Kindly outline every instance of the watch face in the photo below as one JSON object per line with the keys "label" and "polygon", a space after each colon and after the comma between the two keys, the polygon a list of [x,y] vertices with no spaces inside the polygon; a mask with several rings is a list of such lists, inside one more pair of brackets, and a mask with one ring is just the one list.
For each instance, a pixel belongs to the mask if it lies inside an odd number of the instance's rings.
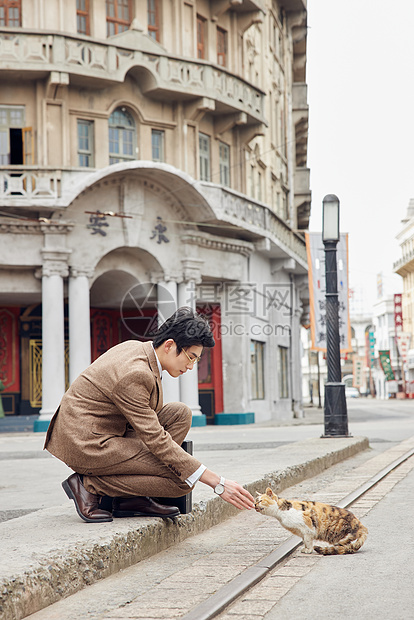
{"label": "watch face", "polygon": [[219,483],[215,488],[214,491],[218,494],[222,494],[224,491],[225,490],[223,485]]}

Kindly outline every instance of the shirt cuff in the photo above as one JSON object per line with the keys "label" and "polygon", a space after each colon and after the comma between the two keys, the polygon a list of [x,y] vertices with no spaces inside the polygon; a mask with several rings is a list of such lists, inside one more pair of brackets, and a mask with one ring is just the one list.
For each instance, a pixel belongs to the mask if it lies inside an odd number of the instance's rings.
{"label": "shirt cuff", "polygon": [[185,482],[191,487],[193,487],[200,478],[204,472],[207,468],[207,467],[203,465],[199,465],[201,466],[191,475],[187,478]]}

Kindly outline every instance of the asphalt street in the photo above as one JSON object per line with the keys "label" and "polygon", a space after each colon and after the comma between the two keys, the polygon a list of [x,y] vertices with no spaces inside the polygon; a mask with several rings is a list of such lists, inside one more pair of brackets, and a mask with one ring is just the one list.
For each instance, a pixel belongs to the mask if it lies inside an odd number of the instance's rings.
{"label": "asphalt street", "polygon": [[[289,535],[286,531],[275,530],[277,520],[263,520],[260,514],[244,512],[238,515],[88,587],[68,598],[34,614],[32,620],[48,620],[144,618],[154,619],[183,617],[185,611],[264,556]],[[223,620],[243,620],[265,617],[280,610],[292,600],[292,607],[268,618],[297,618],[296,607],[311,618],[325,617],[335,619],[345,615],[363,620],[374,615],[362,615],[370,590],[363,591],[367,575],[371,570],[369,585],[377,598],[376,591],[393,592],[409,559],[407,553],[394,550],[409,547],[413,536],[405,538],[405,529],[394,532],[394,523],[409,523],[413,502],[398,502],[397,510],[381,512],[388,491],[391,497],[404,482],[400,481],[394,489],[388,488],[381,499],[376,498],[364,520],[370,531],[369,539],[360,552],[354,556],[335,558],[312,555],[312,562],[302,554],[292,559],[297,564],[280,568],[285,586],[276,585],[269,596],[269,587],[257,586],[240,605],[223,612]],[[354,436],[366,434],[372,447],[285,491],[292,497],[313,498],[334,503],[380,469],[384,460],[394,459],[404,440],[411,442],[414,435],[414,406],[411,401],[378,402],[362,399],[348,403],[350,433]],[[296,443],[318,438],[323,432],[323,411],[313,409],[306,411],[305,418],[289,423],[257,424],[244,427],[212,427],[192,429],[190,433],[198,457],[207,464],[213,463],[217,472],[226,467],[254,478],[259,471],[268,471],[280,464],[283,451],[293,451]],[[0,481],[0,505],[22,510],[30,501],[32,512],[41,509],[40,502],[52,506],[39,514],[57,513],[78,537],[88,530],[74,518],[72,507],[53,508],[65,502],[58,481],[65,476],[62,464],[41,452],[42,435],[0,435],[1,476]],[[387,611],[388,617],[396,620],[412,617],[406,614],[406,605],[412,604],[409,593],[403,596],[403,605]],[[405,493],[412,496],[412,474],[407,479]],[[357,594],[348,612],[345,608],[354,588]],[[204,485],[200,485],[196,499],[203,504]],[[186,607],[183,602],[183,577],[188,598]],[[6,510],[10,525],[19,522]],[[21,472],[13,489],[13,472]],[[389,583],[387,569],[397,578]],[[354,577],[360,565],[360,583]],[[128,523],[113,525],[119,531]],[[22,496],[22,486],[26,485],[27,496]],[[4,466],[12,477],[6,478]],[[408,581],[400,579],[403,589]],[[325,567],[329,575],[319,572]],[[407,580],[413,577],[407,570]],[[292,587],[285,588],[288,580]]]}
{"label": "asphalt street", "polygon": [[[59,483],[72,473],[67,466],[42,450],[45,433],[0,433],[0,522],[41,509],[59,505],[68,501]],[[197,427],[190,430],[189,439],[193,440],[195,456],[208,466],[213,465],[216,471],[228,472],[229,467],[240,455],[242,449],[253,465],[253,455],[262,449],[271,459],[272,449],[291,443],[321,436],[324,432],[323,410],[315,408],[305,408],[305,414],[303,418],[287,422],[276,421],[250,425]],[[363,436],[368,438],[373,449],[381,451],[400,441],[414,435],[414,401],[379,401],[361,398],[348,400],[349,432],[354,436]],[[206,485],[198,485],[197,493],[200,501],[210,496]]]}
{"label": "asphalt street", "polygon": [[[277,567],[268,577],[246,593],[233,605],[218,616],[218,620],[295,620],[298,616],[316,620],[321,617],[333,620],[351,617],[357,620],[371,620],[375,617],[387,617],[393,620],[411,619],[413,570],[410,555],[413,539],[410,526],[413,507],[414,461],[413,457],[354,504],[351,509],[369,529],[368,541],[357,554],[349,556],[307,556],[298,551],[282,565]],[[253,512],[244,511],[235,516],[154,556],[84,589],[74,595],[30,616],[30,620],[102,620],[138,619],[143,620],[183,618],[198,603],[204,601],[222,586],[267,555],[291,535],[275,520]],[[379,443],[382,451],[366,450],[284,491],[283,496],[336,503],[382,467],[387,459],[393,461],[397,445],[384,441]]]}
{"label": "asphalt street", "polygon": [[285,620],[300,617],[306,617],[310,620],[325,618],[332,620],[341,620],[345,618],[352,618],[356,620],[371,620],[375,618],[386,618],[390,620],[408,620],[414,617],[414,563],[412,559],[414,544],[413,514],[414,509],[414,469],[370,511],[363,520],[369,531],[369,538],[359,553],[345,556],[327,556],[316,562],[311,571],[300,579],[297,583],[264,618],[268,620]]}

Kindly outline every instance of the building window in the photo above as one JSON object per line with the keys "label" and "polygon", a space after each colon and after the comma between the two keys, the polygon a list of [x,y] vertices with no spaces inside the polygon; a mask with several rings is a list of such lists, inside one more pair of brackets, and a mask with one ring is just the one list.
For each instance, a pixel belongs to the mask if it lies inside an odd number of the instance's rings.
{"label": "building window", "polygon": [[250,167],[250,195],[254,200],[255,196],[255,178],[254,180],[255,174],[255,168],[252,164]]}
{"label": "building window", "polygon": [[264,389],[264,343],[262,342],[252,340],[250,345],[251,357],[251,379],[252,399],[265,399]]}
{"label": "building window", "polygon": [[31,127],[25,127],[25,106],[20,106],[0,106],[0,165],[34,165],[33,131]]}
{"label": "building window", "polygon": [[288,348],[279,346],[279,392],[280,398],[289,398],[288,375]]}
{"label": "building window", "polygon": [[199,152],[200,174],[200,180],[205,181],[211,181],[210,166],[210,137],[202,133],[199,133]]}
{"label": "building window", "polygon": [[106,0],[107,37],[108,37],[128,30],[132,20],[132,0]]}
{"label": "building window", "polygon": [[289,207],[288,194],[287,190],[283,189],[282,198],[282,217],[287,223],[289,220]]}
{"label": "building window", "polygon": [[272,26],[272,45],[274,54],[276,55],[277,51],[278,33],[278,29],[275,21],[273,17]]}
{"label": "building window", "polygon": [[94,167],[94,125],[93,121],[79,120],[77,121],[78,137],[78,162],[81,167]]}
{"label": "building window", "polygon": [[164,152],[165,136],[165,131],[152,129],[151,137],[152,139],[152,160],[155,162],[164,162],[165,160]]}
{"label": "building window", "polygon": [[284,156],[286,159],[286,127],[284,111],[282,108],[280,111],[280,139],[281,143],[279,147],[283,157]]}
{"label": "building window", "polygon": [[281,32],[279,30],[278,35],[278,55],[282,64],[283,64],[284,60],[284,47],[283,36]]}
{"label": "building window", "polygon": [[198,14],[197,17],[197,58],[201,59],[205,59],[206,39],[206,20]]}
{"label": "building window", "polygon": [[123,108],[117,108],[109,118],[109,163],[113,164],[124,161],[134,160],[136,151],[136,138],[135,123],[131,115]]}
{"label": "building window", "polygon": [[217,27],[217,64],[221,66],[227,66],[227,32],[219,27]]}
{"label": "building window", "polygon": [[258,171],[257,178],[257,199],[258,201],[262,201],[262,175],[260,171]]}
{"label": "building window", "polygon": [[89,0],[77,0],[77,31],[79,34],[90,35],[89,16]]}
{"label": "building window", "polygon": [[21,27],[21,0],[0,0],[0,26],[5,27]]}
{"label": "building window", "polygon": [[159,33],[159,4],[158,0],[147,0],[147,12],[148,32],[149,36],[155,40],[160,42]]}
{"label": "building window", "polygon": [[220,183],[225,186],[230,186],[230,146],[222,142],[219,142],[219,154],[220,176]]}

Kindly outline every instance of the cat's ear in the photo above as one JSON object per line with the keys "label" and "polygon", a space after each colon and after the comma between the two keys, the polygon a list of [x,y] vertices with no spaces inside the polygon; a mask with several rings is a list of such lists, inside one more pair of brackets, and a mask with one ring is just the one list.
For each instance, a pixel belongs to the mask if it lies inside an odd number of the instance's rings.
{"label": "cat's ear", "polygon": [[266,495],[270,496],[271,497],[273,496],[273,492],[271,488],[269,486],[266,490]]}

